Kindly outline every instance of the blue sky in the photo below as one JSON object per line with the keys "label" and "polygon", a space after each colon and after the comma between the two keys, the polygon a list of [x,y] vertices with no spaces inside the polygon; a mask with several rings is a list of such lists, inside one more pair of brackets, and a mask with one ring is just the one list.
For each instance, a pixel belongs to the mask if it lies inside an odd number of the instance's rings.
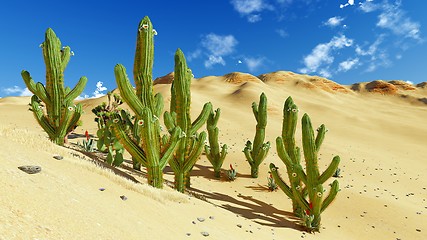
{"label": "blue sky", "polygon": [[19,73],[24,69],[29,71],[35,81],[45,82],[45,69],[40,45],[44,40],[44,33],[48,27],[52,27],[64,45],[70,46],[74,54],[65,72],[65,85],[73,87],[81,76],[87,76],[89,80],[83,95],[93,97],[116,88],[113,69],[117,63],[123,64],[132,78],[132,73],[136,34],[138,22],[148,14],[158,34],[155,39],[155,49],[154,78],[173,72],[173,56],[176,49],[181,48],[185,54],[190,67],[197,78],[210,75],[222,75],[237,71],[255,75],[282,70],[326,77],[341,84],[348,84],[379,79],[390,80],[399,79],[416,83],[427,81],[427,15],[427,1],[420,0],[221,0],[185,1],[149,1],[141,0],[103,1],[77,0],[72,1],[6,1],[0,9],[0,24],[2,31],[0,42],[0,97],[29,95]]}

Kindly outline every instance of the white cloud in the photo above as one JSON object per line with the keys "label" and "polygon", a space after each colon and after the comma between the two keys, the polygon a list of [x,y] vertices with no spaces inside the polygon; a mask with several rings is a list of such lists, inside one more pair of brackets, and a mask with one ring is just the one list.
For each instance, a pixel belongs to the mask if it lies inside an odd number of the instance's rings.
{"label": "white cloud", "polygon": [[224,65],[222,66],[226,65],[226,64],[223,58],[221,57],[223,56],[210,55],[206,61],[205,59],[204,65],[206,68],[210,68],[214,65],[219,64]]}
{"label": "white cloud", "polygon": [[357,45],[355,50],[357,55],[364,56],[375,56],[378,50],[380,44],[382,43],[384,39],[384,35],[379,35],[373,44],[370,45],[366,50],[362,49],[362,47],[358,45]]}
{"label": "white cloud", "polygon": [[200,57],[202,52],[200,49],[197,49],[197,50],[190,53],[186,55],[186,59],[189,61],[193,61],[191,60],[196,59]]}
{"label": "white cloud", "polygon": [[[216,64],[227,65],[223,57],[235,52],[235,47],[238,43],[238,42],[233,35],[219,35],[211,33],[203,37],[201,43],[202,47],[204,47],[207,51],[208,59],[204,62],[205,67],[209,68]],[[201,50],[196,50],[197,54],[199,55],[202,53]]]}
{"label": "white cloud", "polygon": [[279,35],[280,37],[284,38],[288,37],[288,34],[285,30],[281,29],[277,29],[276,31]]}
{"label": "white cloud", "polygon": [[359,58],[355,58],[353,59],[349,59],[340,63],[339,62],[339,66],[338,71],[342,72],[346,72],[357,66],[359,63]]}
{"label": "white cloud", "polygon": [[404,12],[399,8],[401,6],[398,5],[386,7],[382,13],[378,16],[377,26],[383,28],[391,30],[394,34],[405,37],[410,38],[417,40],[421,40],[420,33],[420,24],[411,20],[409,17],[406,17]]}
{"label": "white cloud", "polygon": [[331,39],[328,43],[322,43],[317,45],[312,51],[309,55],[305,56],[303,60],[305,67],[299,70],[303,73],[307,73],[318,72],[319,68],[324,73],[323,76],[328,75],[329,78],[331,75],[329,70],[325,70],[334,62],[334,57],[332,56],[332,52],[343,48],[353,46],[353,40],[348,38],[344,35],[339,35],[341,36],[336,36]]}
{"label": "white cloud", "polygon": [[243,16],[247,17],[248,21],[254,23],[252,22],[257,22],[261,20],[261,15],[260,17],[259,13],[265,10],[273,10],[274,8],[273,6],[267,3],[263,0],[232,0],[231,3],[236,11],[240,13],[241,16]]}
{"label": "white cloud", "polygon": [[252,72],[256,71],[259,67],[263,65],[264,59],[265,58],[259,57],[261,58],[246,57],[248,58],[244,58],[244,62],[250,71]]}
{"label": "white cloud", "polygon": [[105,95],[106,94],[101,92],[108,90],[107,89],[107,88],[103,86],[103,82],[99,81],[98,81],[96,85],[96,89],[93,93],[93,98],[96,98],[101,97]]}
{"label": "white cloud", "polygon": [[329,18],[326,22],[323,23],[323,25],[331,27],[335,27],[341,24],[344,19],[344,18],[337,16]]}
{"label": "white cloud", "polygon": [[415,84],[411,81],[404,81],[407,83],[412,85]]}
{"label": "white cloud", "polygon": [[3,91],[6,95],[21,96],[32,96],[33,94],[34,93],[30,92],[28,88],[22,88],[18,86],[15,86],[11,87],[2,89],[2,93]]}
{"label": "white cloud", "polygon": [[354,0],[348,0],[347,3],[343,4],[340,4],[340,7],[341,9],[351,5],[354,5]]}
{"label": "white cloud", "polygon": [[366,13],[372,12],[378,10],[380,7],[381,6],[372,2],[374,1],[370,0],[366,0],[365,2],[360,2],[359,5],[360,10],[361,10]]}

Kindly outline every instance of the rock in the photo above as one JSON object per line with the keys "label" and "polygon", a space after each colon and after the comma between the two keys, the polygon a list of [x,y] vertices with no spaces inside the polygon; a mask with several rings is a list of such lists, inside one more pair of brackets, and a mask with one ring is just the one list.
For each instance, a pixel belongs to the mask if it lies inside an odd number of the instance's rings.
{"label": "rock", "polygon": [[105,188],[99,188],[100,191],[105,191]]}
{"label": "rock", "polygon": [[124,201],[128,200],[127,199],[127,197],[123,195],[119,197]]}
{"label": "rock", "polygon": [[210,235],[209,234],[208,232],[201,232],[202,235],[206,237]]}
{"label": "rock", "polygon": [[196,219],[200,222],[204,222],[206,220],[204,218],[200,217],[199,217]]}
{"label": "rock", "polygon": [[33,174],[38,173],[41,171],[41,167],[39,166],[29,165],[25,165],[27,166],[21,166],[17,168],[20,169],[20,170],[25,172],[29,174]]}
{"label": "rock", "polygon": [[397,93],[398,89],[395,85],[392,84],[382,80],[376,80],[366,84],[365,89],[370,92],[378,93],[383,94],[393,94]]}
{"label": "rock", "polygon": [[56,155],[52,157],[57,160],[62,160],[63,158],[63,157],[59,155]]}

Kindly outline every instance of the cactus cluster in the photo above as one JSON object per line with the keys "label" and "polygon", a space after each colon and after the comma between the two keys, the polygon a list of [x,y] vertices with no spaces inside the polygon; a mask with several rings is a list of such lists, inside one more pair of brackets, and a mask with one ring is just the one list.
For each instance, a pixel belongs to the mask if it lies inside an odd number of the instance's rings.
{"label": "cactus cluster", "polygon": [[253,102],[252,107],[253,112],[257,122],[256,129],[256,133],[253,145],[251,141],[247,141],[246,145],[243,151],[245,155],[247,160],[251,167],[251,177],[258,178],[259,166],[266,157],[270,148],[270,142],[264,143],[265,135],[265,130],[267,123],[267,97],[263,92],[260,96],[259,106],[256,102]]}
{"label": "cactus cluster", "polygon": [[166,111],[164,114],[164,118],[165,124],[169,132],[178,127],[182,130],[181,139],[176,152],[169,163],[175,175],[175,188],[182,193],[190,183],[190,172],[201,154],[203,150],[207,135],[203,130],[200,134],[196,132],[203,126],[212,110],[212,104],[208,102],[203,107],[202,111],[198,117],[192,123],[190,114],[191,96],[190,87],[193,76],[192,72],[188,67],[183,53],[179,48],[175,54],[174,80],[173,80],[171,88],[171,99],[170,112]]}
{"label": "cactus cluster", "polygon": [[326,127],[322,124],[317,130],[317,136],[315,137],[310,118],[306,113],[302,118],[302,136],[303,150],[306,170],[304,171],[300,163],[300,149],[295,146],[295,137],[294,139],[298,109],[290,96],[286,101],[284,107],[282,136],[276,139],[277,154],[286,165],[290,186],[279,176],[277,167],[272,162],[270,165],[271,174],[278,185],[290,199],[292,199],[294,214],[303,219],[303,222],[309,231],[319,231],[321,220],[321,214],[331,203],[335,198],[339,190],[339,185],[337,179],[332,182],[329,194],[325,197],[325,190],[323,184],[332,177],[338,167],[340,160],[339,156],[335,156],[332,161],[324,172],[320,174],[318,163],[318,153],[326,132]]}
{"label": "cactus cluster", "polygon": [[81,104],[75,105],[73,101],[81,94],[87,82],[87,77],[81,77],[76,86],[72,89],[68,87],[64,87],[64,71],[73,53],[68,46],[62,47],[59,39],[51,28],[48,28],[45,34],[45,41],[39,46],[41,46],[46,67],[46,86],[39,82],[35,83],[27,70],[23,70],[21,73],[23,79],[28,89],[34,94],[31,99],[31,109],[37,121],[48,135],[50,140],[56,144],[63,145],[66,140],[66,136],[76,127],[82,113],[82,108]]}
{"label": "cactus cluster", "polygon": [[216,178],[220,178],[221,170],[222,165],[227,154],[227,145],[223,144],[220,152],[220,147],[218,142],[218,138],[219,130],[217,126],[221,111],[219,107],[215,112],[211,111],[207,120],[207,129],[208,133],[209,145],[205,144],[205,149],[206,155],[208,159],[212,165],[214,169],[214,175]]}
{"label": "cactus cluster", "polygon": [[[104,102],[91,110],[97,117],[94,119],[98,126],[97,135],[98,139],[97,144],[97,149],[103,152],[107,152],[107,157],[106,162],[111,165],[116,166],[120,166],[124,160],[123,155],[124,151],[124,147],[117,139],[110,128],[112,118],[114,113],[118,113],[122,110],[119,106],[124,103],[123,102],[120,96],[111,92],[107,92],[108,103]],[[130,117],[130,113],[126,114]]]}

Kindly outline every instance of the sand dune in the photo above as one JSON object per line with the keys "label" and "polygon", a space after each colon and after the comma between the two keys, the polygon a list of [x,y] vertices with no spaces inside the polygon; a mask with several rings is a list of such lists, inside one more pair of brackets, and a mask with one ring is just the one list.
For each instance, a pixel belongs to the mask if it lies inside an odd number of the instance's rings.
{"label": "sand dune", "polygon": [[[0,153],[0,196],[0,239],[203,239],[201,232],[208,232],[212,239],[424,239],[427,231],[427,179],[425,175],[427,168],[427,100],[426,85],[408,85],[402,81],[380,82],[385,86],[376,89],[394,89],[392,94],[374,90],[377,83],[361,83],[350,86],[343,86],[326,79],[282,71],[256,76],[236,72],[223,76],[211,76],[192,80],[192,114],[195,118],[200,112],[204,103],[210,100],[215,108],[221,107],[222,113],[218,126],[220,130],[219,140],[229,146],[229,153],[223,166],[226,170],[231,163],[239,173],[236,182],[213,179],[213,170],[205,156],[198,161],[193,173],[191,191],[206,201],[177,193],[168,187],[163,190],[152,189],[146,185],[143,176],[122,168],[143,184],[135,184],[96,166],[80,153],[51,144],[28,110],[29,97],[12,97],[0,99],[0,143],[3,149]],[[305,112],[309,114],[315,128],[324,122],[329,131],[320,150],[320,163],[323,170],[335,154],[342,158],[340,166],[343,177],[339,179],[341,191],[336,200],[323,214],[321,232],[314,235],[303,232],[291,214],[291,203],[282,191],[269,192],[267,188],[268,164],[274,162],[284,174],[285,168],[275,151],[275,139],[281,132],[283,102],[291,95],[300,110],[300,119]],[[270,153],[260,168],[259,179],[250,178],[250,170],[242,151],[247,140],[253,140],[256,122],[251,109],[251,103],[258,100],[262,91],[268,96],[268,119],[266,139],[273,143]],[[81,100],[84,107],[83,126],[77,129],[73,143],[80,141],[85,129],[95,135],[96,127],[91,109],[107,98]],[[171,75],[166,79],[156,79],[155,91],[164,95],[165,110],[169,110]],[[29,175],[16,168],[26,164],[36,164],[42,167],[42,173]],[[301,126],[297,126],[296,143],[301,146]],[[167,167],[165,179],[173,182],[173,172]],[[65,158],[59,161],[52,158],[57,153]],[[121,199],[122,194],[127,197],[126,201]],[[203,223],[196,218],[204,218]]]}

